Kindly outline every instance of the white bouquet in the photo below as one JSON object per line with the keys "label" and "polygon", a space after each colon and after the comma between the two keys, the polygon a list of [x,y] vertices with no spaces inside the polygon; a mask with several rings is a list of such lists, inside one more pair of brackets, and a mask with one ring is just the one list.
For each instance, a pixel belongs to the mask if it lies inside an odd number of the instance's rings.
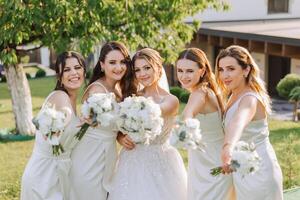
{"label": "white bouquet", "polygon": [[151,98],[147,98],[140,96],[136,96],[134,97],[127,97],[124,101],[119,104],[120,108],[116,122],[118,129],[122,132],[129,135],[129,136],[135,143],[139,143],[148,144],[150,140],[152,140],[161,133],[163,124],[163,120],[161,117],[161,111],[159,105],[154,102]]}
{"label": "white bouquet", "polygon": [[[92,126],[96,126],[101,125],[99,126],[105,127],[109,126],[114,118],[117,105],[115,98],[115,95],[112,93],[95,93],[90,96],[83,104],[81,109],[82,113],[82,116],[87,119],[91,119],[92,121]],[[91,124],[85,123],[84,123],[81,128],[79,132],[75,135],[78,140],[80,140],[83,136],[87,130],[90,125]]]}
{"label": "white bouquet", "polygon": [[[243,141],[239,141],[235,146],[232,153],[232,158],[230,166],[229,166],[232,171],[235,172],[239,173],[244,177],[245,175],[252,174],[259,170],[259,167],[261,159],[257,153],[255,149],[255,145],[252,143],[247,143]],[[211,169],[211,175],[216,176],[223,172],[222,167],[219,167]]]}
{"label": "white bouquet", "polygon": [[202,140],[202,136],[200,133],[200,124],[199,120],[191,118],[189,118],[183,121],[178,121],[174,128],[172,129],[172,133],[170,139],[170,144],[178,148],[191,149],[197,149],[203,151],[203,147],[206,146],[202,143],[201,138]]}
{"label": "white bouquet", "polygon": [[59,154],[64,152],[64,150],[62,146],[59,142],[61,135],[63,132],[65,128],[65,124],[66,116],[63,112],[55,110],[55,108],[50,106],[50,104],[46,104],[44,108],[40,111],[36,117],[32,120],[38,131],[38,133],[42,134],[48,143],[52,145],[53,155],[54,155],[58,156]]}

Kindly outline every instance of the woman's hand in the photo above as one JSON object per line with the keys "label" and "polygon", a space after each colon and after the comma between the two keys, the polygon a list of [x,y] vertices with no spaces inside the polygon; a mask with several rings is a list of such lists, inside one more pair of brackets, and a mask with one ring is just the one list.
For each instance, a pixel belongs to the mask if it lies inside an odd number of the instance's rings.
{"label": "woman's hand", "polygon": [[231,144],[227,143],[223,146],[221,154],[221,156],[223,172],[224,174],[228,174],[232,173],[232,170],[230,166],[232,158],[232,153],[233,149]]}
{"label": "woman's hand", "polygon": [[118,143],[124,147],[124,148],[128,150],[132,150],[135,146],[135,144],[128,135],[124,134],[120,132],[119,131],[117,138]]}
{"label": "woman's hand", "polygon": [[97,127],[98,125],[98,123],[94,123],[92,119],[88,118],[81,117],[80,120],[80,124],[76,127],[82,127],[82,125],[86,123],[86,124],[90,124],[88,125],[92,127]]}

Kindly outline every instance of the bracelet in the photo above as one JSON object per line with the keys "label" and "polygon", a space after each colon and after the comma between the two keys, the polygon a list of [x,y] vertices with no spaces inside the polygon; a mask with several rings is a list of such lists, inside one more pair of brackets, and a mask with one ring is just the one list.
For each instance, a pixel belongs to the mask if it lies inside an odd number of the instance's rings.
{"label": "bracelet", "polygon": [[229,146],[233,144],[228,142],[227,142],[222,146],[222,150],[223,149],[227,146]]}

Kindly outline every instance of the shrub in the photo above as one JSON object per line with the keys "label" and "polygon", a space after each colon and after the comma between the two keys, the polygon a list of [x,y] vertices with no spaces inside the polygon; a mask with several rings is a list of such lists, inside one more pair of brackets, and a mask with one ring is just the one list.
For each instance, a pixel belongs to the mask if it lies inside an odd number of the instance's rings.
{"label": "shrub", "polygon": [[190,93],[187,91],[183,90],[180,95],[179,100],[184,103],[187,103],[189,98]]}
{"label": "shrub", "polygon": [[29,73],[25,73],[27,79],[31,79],[31,75]]}
{"label": "shrub", "polygon": [[44,70],[40,68],[36,73],[35,78],[44,77],[46,76],[46,74],[45,70]]}
{"label": "shrub", "polygon": [[277,90],[279,95],[284,98],[289,99],[289,96],[293,88],[297,87],[295,86],[300,86],[300,75],[294,74],[288,74],[282,79],[281,79],[277,85],[276,90]]}
{"label": "shrub", "polygon": [[183,91],[183,89],[179,87],[171,87],[170,89],[170,93],[174,95],[178,98],[180,98],[180,96]]}
{"label": "shrub", "polygon": [[289,99],[292,101],[300,101],[300,86],[295,86],[297,87],[294,87],[291,91],[289,95]]}
{"label": "shrub", "polygon": [[2,75],[1,78],[1,82],[5,83],[6,82],[7,82],[6,76],[4,75]]}
{"label": "shrub", "polygon": [[92,69],[88,69],[86,73],[86,79],[90,79],[92,76],[93,70]]}

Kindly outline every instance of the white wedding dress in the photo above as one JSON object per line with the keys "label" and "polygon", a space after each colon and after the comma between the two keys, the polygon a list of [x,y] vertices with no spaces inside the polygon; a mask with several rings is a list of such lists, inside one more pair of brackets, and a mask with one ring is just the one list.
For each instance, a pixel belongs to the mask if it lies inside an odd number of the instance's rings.
{"label": "white wedding dress", "polygon": [[[260,167],[258,171],[252,175],[247,175],[243,177],[237,173],[232,173],[233,179],[233,183],[236,195],[237,200],[283,200],[282,173],[279,165],[273,148],[269,140],[269,132],[267,118],[259,120],[252,121],[245,127],[241,136],[240,140],[248,142],[253,142],[256,146],[256,150],[258,154],[261,158],[261,162]],[[237,111],[239,103],[243,97],[248,95],[255,96],[259,100],[261,100],[259,96],[252,92],[248,92],[243,95],[230,107],[226,113],[225,118],[225,128],[232,118],[235,112]]]}
{"label": "white wedding dress", "polygon": [[187,182],[186,171],[181,157],[177,150],[171,146],[169,144],[168,140],[170,132],[174,122],[174,117],[170,118],[165,118],[162,132],[160,136],[159,136],[147,146],[139,144],[132,150],[128,150],[122,149],[113,181],[112,189],[109,194],[108,200],[185,200],[187,195]]}
{"label": "white wedding dress", "polygon": [[[71,162],[70,155],[72,150],[78,141],[73,136],[80,130],[77,127],[80,122],[78,118],[72,110],[72,117],[60,139],[60,142],[65,150],[66,151],[58,156],[54,156],[52,152],[52,147],[43,137],[38,131],[36,132],[35,141],[33,152],[29,161],[26,167],[22,177],[21,190],[21,200],[70,200],[70,188],[69,171],[71,166]],[[58,91],[54,91],[48,95],[42,108],[43,109],[50,96],[51,96]]]}

